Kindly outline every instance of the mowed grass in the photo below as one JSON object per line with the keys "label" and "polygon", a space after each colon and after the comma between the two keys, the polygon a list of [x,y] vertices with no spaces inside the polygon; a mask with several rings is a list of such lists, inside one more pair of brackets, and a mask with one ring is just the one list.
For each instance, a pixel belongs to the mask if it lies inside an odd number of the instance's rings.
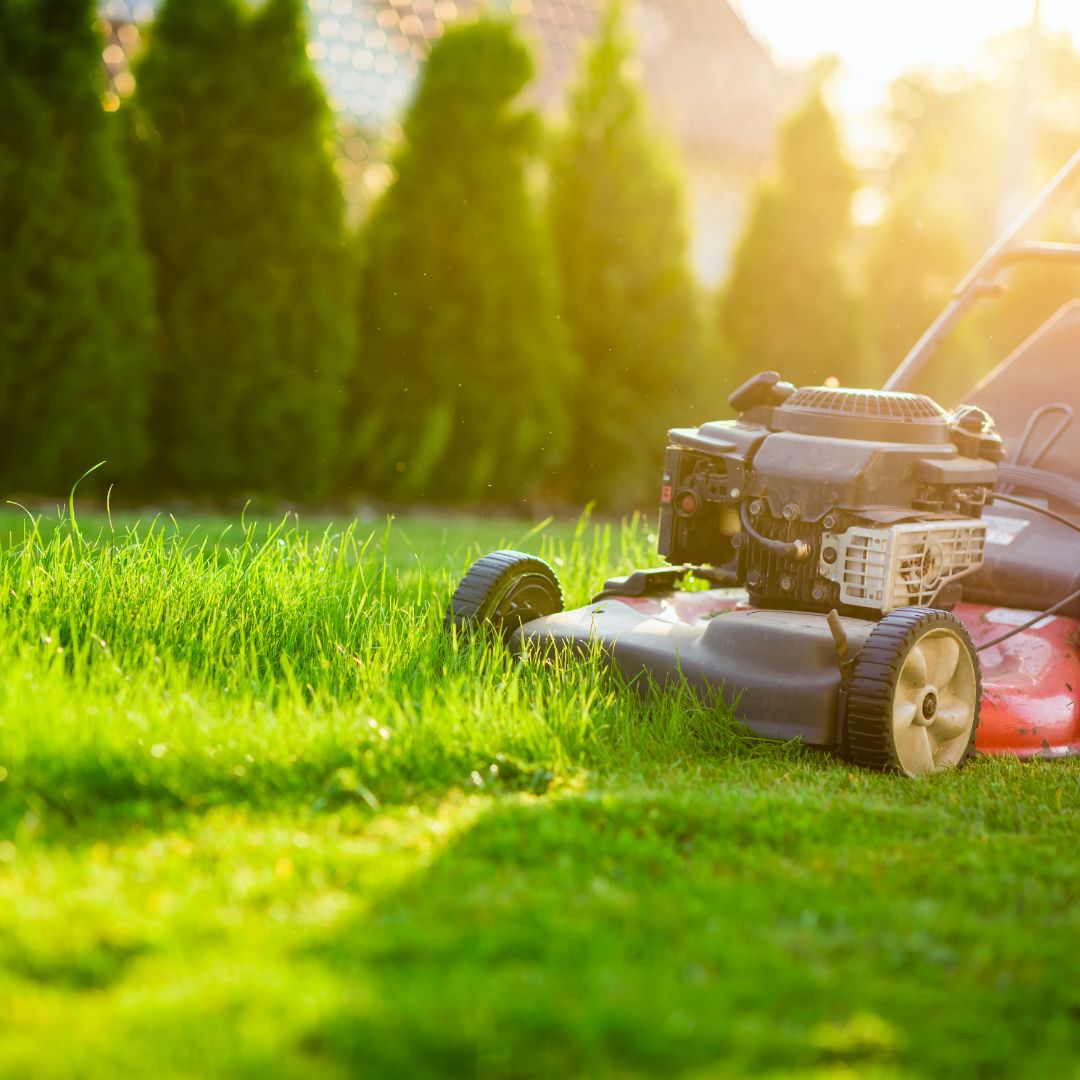
{"label": "mowed grass", "polygon": [[965,772],[918,782],[860,772],[828,756],[750,738],[721,713],[679,694],[630,692],[596,660],[568,666],[445,637],[441,619],[452,586],[479,551],[507,544],[542,553],[557,565],[570,604],[585,602],[608,574],[655,562],[647,527],[420,521],[302,528],[292,519],[266,524],[83,520],[33,525],[12,514],[0,528],[0,857],[0,1073],[7,1076],[600,1077],[1080,1077],[1080,771],[1077,764],[978,760]]}

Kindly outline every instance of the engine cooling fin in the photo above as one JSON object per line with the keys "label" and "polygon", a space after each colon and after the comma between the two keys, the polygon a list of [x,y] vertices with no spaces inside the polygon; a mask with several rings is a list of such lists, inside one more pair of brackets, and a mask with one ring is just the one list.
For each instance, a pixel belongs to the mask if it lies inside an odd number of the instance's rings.
{"label": "engine cooling fin", "polygon": [[921,444],[941,444],[949,441],[950,414],[926,395],[861,389],[820,387],[804,387],[797,390],[774,410],[773,425],[775,429],[817,436]]}

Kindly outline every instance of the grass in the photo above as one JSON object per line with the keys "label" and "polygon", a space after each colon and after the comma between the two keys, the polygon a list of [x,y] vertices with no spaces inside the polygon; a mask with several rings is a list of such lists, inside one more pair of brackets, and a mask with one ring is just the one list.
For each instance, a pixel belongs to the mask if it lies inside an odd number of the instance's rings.
{"label": "grass", "polygon": [[606,575],[654,561],[645,528],[416,521],[302,531],[292,519],[276,524],[72,521],[31,524],[13,514],[0,519],[0,1070],[4,1076],[603,1077],[1080,1077],[1080,867],[1074,850],[1080,815],[1078,766],[978,759],[966,772],[915,782],[857,771],[823,755],[751,739],[722,715],[678,694],[631,694],[599,664],[532,663],[444,637],[441,618],[451,587],[478,551],[507,544],[542,553],[557,565],[570,603],[585,602]]}

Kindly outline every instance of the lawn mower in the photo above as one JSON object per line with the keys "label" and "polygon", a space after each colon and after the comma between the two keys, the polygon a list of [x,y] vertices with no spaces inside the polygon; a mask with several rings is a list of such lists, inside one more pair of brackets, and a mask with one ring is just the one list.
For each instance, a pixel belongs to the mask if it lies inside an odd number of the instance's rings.
{"label": "lawn mower", "polygon": [[[498,551],[476,561],[453,594],[445,623],[455,632],[490,627],[516,651],[556,648],[583,655],[598,649],[631,679],[688,685],[709,701],[721,697],[751,732],[839,752],[857,765],[918,776],[964,765],[975,752],[1054,758],[1080,753],[1080,424],[1080,300],[1064,307],[950,411],[909,388],[945,335],[977,299],[997,289],[1000,271],[1020,260],[1080,261],[1080,245],[1020,242],[1016,238],[1080,176],[1079,150],[1015,224],[986,253],[881,390],[793,385],[766,371],[736,389],[728,400],[738,419],[671,430],[664,459],[658,549],[669,565],[608,580],[590,604],[565,612],[557,576],[544,561],[522,552]],[[690,574],[708,585],[696,591],[681,587]]]}

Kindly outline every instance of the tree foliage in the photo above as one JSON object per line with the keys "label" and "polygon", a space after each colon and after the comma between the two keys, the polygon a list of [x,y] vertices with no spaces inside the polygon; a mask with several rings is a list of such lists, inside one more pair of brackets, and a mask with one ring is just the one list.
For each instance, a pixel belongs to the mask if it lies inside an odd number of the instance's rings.
{"label": "tree foliage", "polygon": [[[986,163],[1000,160],[999,126],[987,123],[1008,101],[995,87],[993,111],[984,111],[979,94],[969,93],[975,81],[953,85],[945,91],[930,74],[916,73],[897,80],[891,88],[887,116],[899,149],[884,179],[888,200],[883,216],[869,231],[866,241],[865,283],[868,297],[871,361],[875,383],[883,381],[949,299],[950,294],[982,247],[988,245],[1000,179]],[[920,379],[921,388],[948,397],[953,374],[966,386],[972,382],[971,370],[978,366],[979,342],[971,320],[961,325],[944,344],[932,371],[950,370],[950,379]],[[971,159],[955,145],[959,136],[980,149]]]}
{"label": "tree foliage", "polygon": [[346,377],[356,357],[350,258],[344,235],[342,196],[328,151],[329,113],[323,90],[307,59],[303,7],[299,0],[268,0],[254,11],[241,0],[168,0],[156,15],[150,45],[137,70],[141,169],[147,238],[157,264],[166,364],[157,401],[156,423],[165,475],[183,489],[225,492],[252,489],[301,497],[322,493],[337,474]]}
{"label": "tree foliage", "polygon": [[531,57],[508,23],[483,19],[451,29],[432,51],[404,125],[405,142],[395,160],[396,179],[373,209],[362,236],[361,315],[365,364],[356,388],[356,410],[364,416],[356,441],[359,480],[369,489],[398,497],[425,495],[436,500],[514,497],[547,482],[561,462],[566,440],[565,392],[573,370],[558,312],[555,269],[550,247],[526,185],[526,172],[536,153],[538,118],[516,102],[533,73]]}
{"label": "tree foliage", "polygon": [[596,43],[586,57],[581,78],[571,95],[567,128],[558,141],[552,158],[550,213],[561,278],[564,310],[582,373],[573,400],[574,439],[571,491],[579,498],[622,503],[653,498],[662,442],[668,425],[690,422],[698,405],[718,410],[720,402],[706,402],[690,388],[707,384],[698,297],[688,258],[688,233],[680,175],[648,115],[641,88],[631,72],[631,43],[623,27],[621,5],[610,5]]}
{"label": "tree foliage", "polygon": [[92,0],[0,0],[0,313],[0,480],[8,490],[64,492],[91,466],[107,458],[109,477],[132,477],[148,454],[145,423],[153,365],[153,305],[150,266],[141,244],[132,184],[125,170],[117,118],[102,109],[101,45],[92,28]]}
{"label": "tree foliage", "polygon": [[837,127],[818,84],[785,124],[780,134],[777,173],[759,184],[752,197],[747,224],[735,251],[731,275],[719,302],[720,327],[731,356],[733,386],[761,370],[776,370],[796,384],[818,384],[832,375],[847,385],[864,381],[861,314],[857,298],[847,282],[844,261],[850,234],[850,201],[856,186],[856,174],[843,152]]}

